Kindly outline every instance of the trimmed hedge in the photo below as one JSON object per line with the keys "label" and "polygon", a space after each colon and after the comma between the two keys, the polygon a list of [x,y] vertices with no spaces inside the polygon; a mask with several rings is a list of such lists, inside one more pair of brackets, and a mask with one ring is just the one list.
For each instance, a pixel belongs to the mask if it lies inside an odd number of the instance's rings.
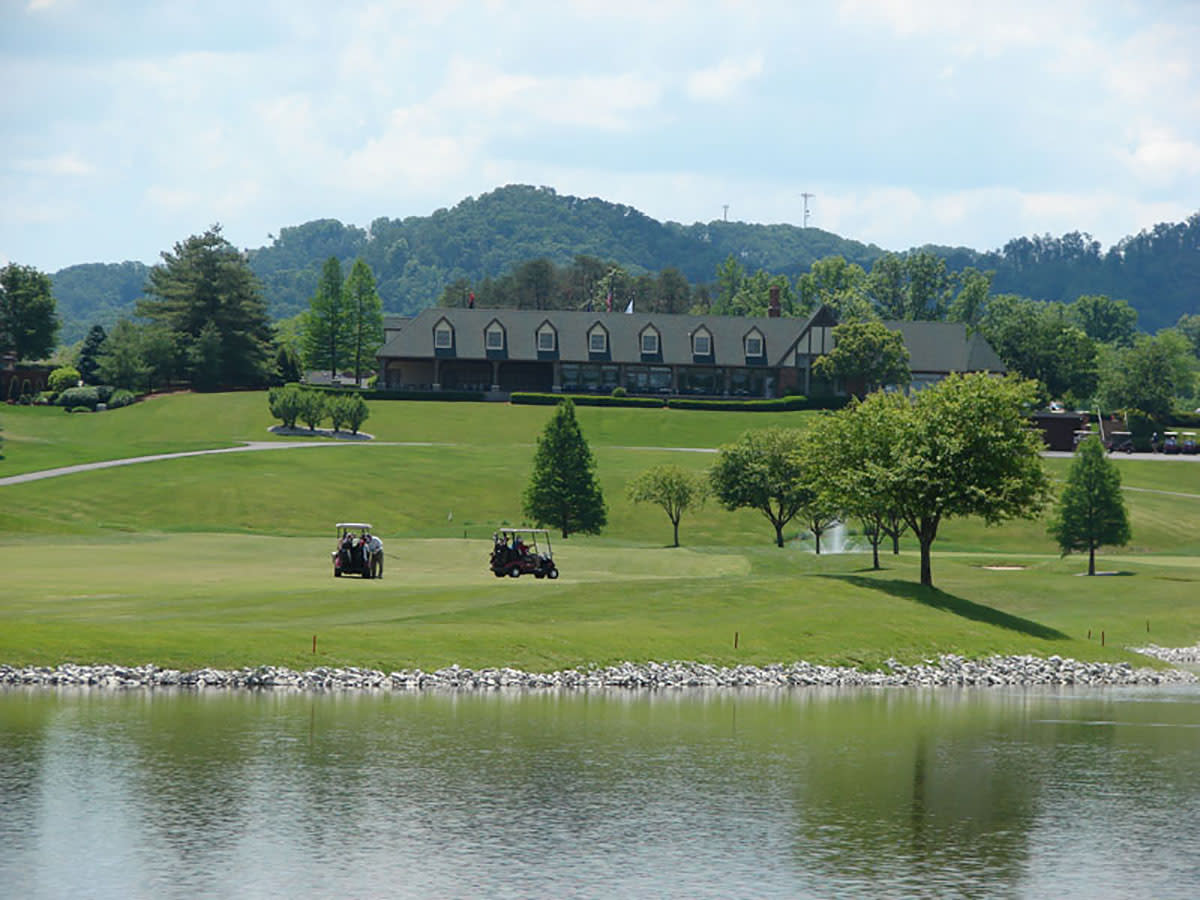
{"label": "trimmed hedge", "polygon": [[75,410],[81,407],[85,407],[89,410],[95,410],[96,406],[102,401],[99,395],[98,386],[71,387],[61,392],[56,399],[57,404],[70,410]]}
{"label": "trimmed hedge", "polygon": [[661,408],[666,405],[663,398],[649,397],[616,397],[608,395],[572,394],[526,392],[513,392],[510,396],[510,403],[522,405],[556,405],[566,399],[571,399],[576,406],[634,407],[645,408]]}
{"label": "trimmed hedge", "polygon": [[803,396],[796,395],[777,399],[743,400],[671,398],[667,405],[673,409],[688,409],[738,411],[786,411],[835,408],[845,405],[840,398],[829,398],[813,401]]}
{"label": "trimmed hedge", "polygon": [[352,395],[359,396],[366,400],[404,400],[458,402],[481,402],[485,400],[485,393],[477,391],[418,391],[359,389],[351,386],[311,385],[294,383],[287,385],[328,395]]}
{"label": "trimmed hedge", "polygon": [[115,409],[130,405],[137,400],[137,396],[131,391],[124,389],[116,389],[107,401],[107,409]]}

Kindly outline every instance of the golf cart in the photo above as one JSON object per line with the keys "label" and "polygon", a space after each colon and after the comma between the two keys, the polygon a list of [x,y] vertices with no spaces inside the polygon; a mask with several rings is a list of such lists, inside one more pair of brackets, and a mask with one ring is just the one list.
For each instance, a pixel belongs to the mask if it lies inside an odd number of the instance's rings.
{"label": "golf cart", "polygon": [[1181,447],[1178,432],[1170,431],[1163,432],[1163,438],[1159,448],[1162,453],[1169,455],[1178,455],[1181,451]]}
{"label": "golf cart", "polygon": [[489,559],[490,569],[496,577],[508,576],[516,578],[523,574],[532,574],[539,579],[545,578],[556,579],[559,573],[553,559],[549,532],[543,529],[503,528],[496,531],[493,536],[493,548]]}
{"label": "golf cart", "polygon": [[1111,431],[1109,434],[1108,449],[1110,453],[1115,452],[1133,453],[1134,448],[1133,434],[1128,431]]}
{"label": "golf cart", "polygon": [[1200,451],[1200,444],[1197,443],[1197,436],[1195,432],[1183,432],[1180,443],[1181,453],[1187,455],[1197,455]]}
{"label": "golf cart", "polygon": [[334,577],[345,575],[359,575],[364,578],[372,578],[382,575],[382,559],[377,559],[368,551],[367,542],[372,527],[369,523],[343,522],[335,525],[337,538],[336,549],[331,553]]}

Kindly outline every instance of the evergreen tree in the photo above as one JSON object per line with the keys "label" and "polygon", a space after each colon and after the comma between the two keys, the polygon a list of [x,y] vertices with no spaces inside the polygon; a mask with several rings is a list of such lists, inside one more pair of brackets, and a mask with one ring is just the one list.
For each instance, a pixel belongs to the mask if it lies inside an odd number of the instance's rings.
{"label": "evergreen tree", "polygon": [[349,308],[346,302],[340,263],[337,258],[330,256],[325,263],[316,292],[310,302],[310,308],[305,317],[304,328],[304,360],[307,367],[314,370],[329,370],[332,379],[336,379],[340,366],[344,366],[351,353],[352,321]]}
{"label": "evergreen tree", "polygon": [[539,438],[533,466],[533,474],[524,494],[524,513],[540,527],[547,525],[559,528],[564,539],[572,532],[597,534],[606,524],[606,509],[601,490],[594,476],[595,461],[576,418],[574,404],[568,399],[561,402]]}
{"label": "evergreen tree", "polygon": [[[265,383],[270,369],[270,324],[258,283],[244,256],[222,236],[219,224],[204,233],[175,244],[173,252],[162,252],[163,262],[150,271],[145,298],[137,303],[137,313],[177,334],[182,355],[201,368],[190,373],[207,385],[256,386]],[[197,347],[203,336],[206,346]]]}
{"label": "evergreen tree", "polygon": [[375,355],[383,343],[384,334],[382,305],[370,267],[360,258],[355,261],[345,286],[345,299],[351,319],[351,337],[353,349],[355,384],[361,387],[364,371],[374,368]]}
{"label": "evergreen tree", "polygon": [[85,384],[95,384],[98,373],[98,360],[107,335],[104,328],[97,323],[91,327],[86,336],[80,349],[77,366]]}
{"label": "evergreen tree", "polygon": [[1091,436],[1079,444],[1060,499],[1056,515],[1049,525],[1049,533],[1057,542],[1064,556],[1074,551],[1087,551],[1089,555],[1088,576],[1095,575],[1095,550],[1102,545],[1119,546],[1127,543],[1131,535],[1126,511],[1120,491],[1120,474],[1114,462],[1108,458],[1098,436]]}

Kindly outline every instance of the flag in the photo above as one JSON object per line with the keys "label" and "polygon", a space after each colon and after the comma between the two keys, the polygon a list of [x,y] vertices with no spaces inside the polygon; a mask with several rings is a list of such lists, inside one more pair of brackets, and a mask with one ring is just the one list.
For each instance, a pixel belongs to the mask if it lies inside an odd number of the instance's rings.
{"label": "flag", "polygon": [[606,304],[607,312],[611,312],[613,305],[613,294],[610,288],[607,298]]}
{"label": "flag", "polygon": [[469,297],[468,304],[468,308],[474,309],[475,305],[475,296],[473,292],[470,292]]}
{"label": "flag", "polygon": [[589,299],[586,306],[586,311],[591,312],[593,311],[593,304],[591,300]]}
{"label": "flag", "polygon": [[625,314],[632,314],[634,311],[634,300],[631,298],[626,307],[624,311]]}

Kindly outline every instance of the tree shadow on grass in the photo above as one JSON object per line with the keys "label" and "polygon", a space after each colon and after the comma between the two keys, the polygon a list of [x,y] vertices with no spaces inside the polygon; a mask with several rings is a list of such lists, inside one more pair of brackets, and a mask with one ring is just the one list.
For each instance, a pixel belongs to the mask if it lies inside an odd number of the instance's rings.
{"label": "tree shadow on grass", "polygon": [[1045,640],[1070,640],[1068,635],[1051,627],[946,593],[940,590],[905,581],[869,578],[850,574],[826,574],[821,576],[846,582],[861,588],[879,591],[974,621],[1003,628]]}

